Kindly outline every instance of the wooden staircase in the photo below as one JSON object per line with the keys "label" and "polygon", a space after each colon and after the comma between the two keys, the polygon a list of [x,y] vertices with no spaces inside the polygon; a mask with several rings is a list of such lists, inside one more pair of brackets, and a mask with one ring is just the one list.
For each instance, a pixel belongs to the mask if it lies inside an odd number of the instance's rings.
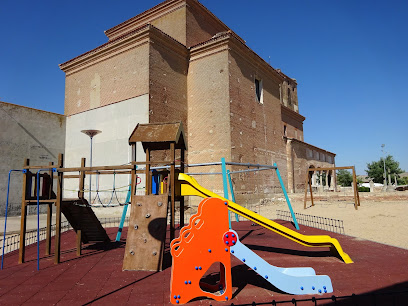
{"label": "wooden staircase", "polygon": [[86,199],[63,199],[61,206],[61,211],[64,215],[75,231],[81,230],[81,239],[82,243],[97,242],[106,242],[111,241],[92,209],[88,203]]}

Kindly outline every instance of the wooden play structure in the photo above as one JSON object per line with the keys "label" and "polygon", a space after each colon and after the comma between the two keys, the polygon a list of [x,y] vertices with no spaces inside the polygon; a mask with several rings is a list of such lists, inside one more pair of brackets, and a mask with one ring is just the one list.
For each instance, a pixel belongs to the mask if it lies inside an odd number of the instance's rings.
{"label": "wooden play structure", "polygon": [[[131,175],[131,205],[130,223],[123,267],[126,270],[161,270],[167,221],[168,207],[170,202],[170,237],[174,239],[175,229],[175,202],[180,201],[180,223],[184,226],[184,198],[176,191],[176,176],[184,171],[184,162],[186,146],[182,123],[137,124],[129,139],[129,143],[132,147],[132,161],[127,165],[85,167],[86,159],[82,158],[80,167],[64,168],[62,154],[58,155],[58,165],[30,166],[29,158],[25,160],[23,170],[23,183],[20,238],[19,263],[23,263],[25,259],[25,240],[28,205],[47,205],[46,256],[51,254],[51,226],[53,207],[56,206],[56,223],[54,263],[60,263],[61,243],[61,216],[64,215],[76,232],[77,236],[77,255],[80,256],[82,243],[99,242],[109,242],[109,238],[85,197],[84,183],[86,175],[115,175],[126,174]],[[64,179],[79,179],[78,198],[68,199],[63,197],[63,187]],[[137,174],[145,174],[146,192],[144,196],[135,196],[136,182],[138,178]],[[136,142],[141,142],[146,155],[146,162],[136,162]],[[161,185],[152,186],[155,179],[160,176]],[[53,192],[54,179],[57,179],[56,193]],[[145,165],[145,170],[137,170],[137,165]],[[154,166],[159,166],[159,171],[153,172]],[[175,153],[179,150],[178,160]],[[74,172],[79,174],[68,174]],[[39,256],[37,252],[37,263]]]}
{"label": "wooden play structure", "polygon": [[352,170],[353,183],[352,184],[353,188],[354,200],[354,206],[356,210],[357,210],[360,205],[360,201],[359,196],[356,176],[355,167],[353,166],[346,166],[342,167],[332,167],[312,168],[308,168],[306,173],[305,184],[304,208],[305,210],[306,208],[307,196],[308,187],[309,189],[312,206],[314,206],[313,193],[311,179],[311,173],[319,171],[331,171],[335,172],[337,170]]}

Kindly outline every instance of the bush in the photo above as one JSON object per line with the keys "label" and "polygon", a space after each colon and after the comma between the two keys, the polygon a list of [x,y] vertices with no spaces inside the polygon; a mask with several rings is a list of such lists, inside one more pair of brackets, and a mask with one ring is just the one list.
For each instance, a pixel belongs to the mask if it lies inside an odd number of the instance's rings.
{"label": "bush", "polygon": [[370,188],[369,187],[365,187],[361,186],[362,187],[358,187],[358,191],[361,192],[370,192]]}

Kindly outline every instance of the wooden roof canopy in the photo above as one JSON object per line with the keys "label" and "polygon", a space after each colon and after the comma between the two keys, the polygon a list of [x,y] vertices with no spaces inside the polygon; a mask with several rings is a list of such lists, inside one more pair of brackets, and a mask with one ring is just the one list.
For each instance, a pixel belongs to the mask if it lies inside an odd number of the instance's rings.
{"label": "wooden roof canopy", "polygon": [[131,134],[129,138],[129,146],[137,142],[142,142],[142,145],[145,152],[148,147],[151,150],[163,150],[170,149],[170,143],[175,143],[175,148],[180,149],[187,150],[187,146],[184,133],[182,122],[175,122],[171,123],[160,123],[138,124],[137,125]]}

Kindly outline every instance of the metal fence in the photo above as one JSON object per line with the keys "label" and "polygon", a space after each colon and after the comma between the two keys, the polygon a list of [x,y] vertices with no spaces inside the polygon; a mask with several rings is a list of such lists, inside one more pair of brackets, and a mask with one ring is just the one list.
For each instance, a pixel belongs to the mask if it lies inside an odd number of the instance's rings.
{"label": "metal fence", "polygon": [[[20,234],[13,234],[6,237],[4,241],[4,252],[5,254],[15,250],[19,249],[20,238]],[[120,226],[119,225],[121,217],[111,217],[109,218],[100,218],[99,220],[101,223],[104,228]],[[26,232],[25,245],[30,245],[37,242],[37,230],[35,229]],[[61,233],[65,232],[72,229],[72,227],[67,220],[61,223]],[[44,228],[40,228],[39,239],[41,241],[46,239],[46,227],[42,227]],[[52,224],[51,229],[51,236],[55,236],[55,232],[56,226]],[[3,236],[0,239],[0,253],[2,253],[3,243]],[[124,226],[128,226],[129,220],[127,217],[125,220]]]}
{"label": "metal fence", "polygon": [[[299,224],[305,225],[311,227],[322,229],[324,230],[342,234],[345,234],[344,226],[342,220],[335,219],[303,214],[299,213],[295,213],[295,217]],[[277,218],[287,221],[291,221],[292,219],[291,213],[288,211],[276,210]]]}

